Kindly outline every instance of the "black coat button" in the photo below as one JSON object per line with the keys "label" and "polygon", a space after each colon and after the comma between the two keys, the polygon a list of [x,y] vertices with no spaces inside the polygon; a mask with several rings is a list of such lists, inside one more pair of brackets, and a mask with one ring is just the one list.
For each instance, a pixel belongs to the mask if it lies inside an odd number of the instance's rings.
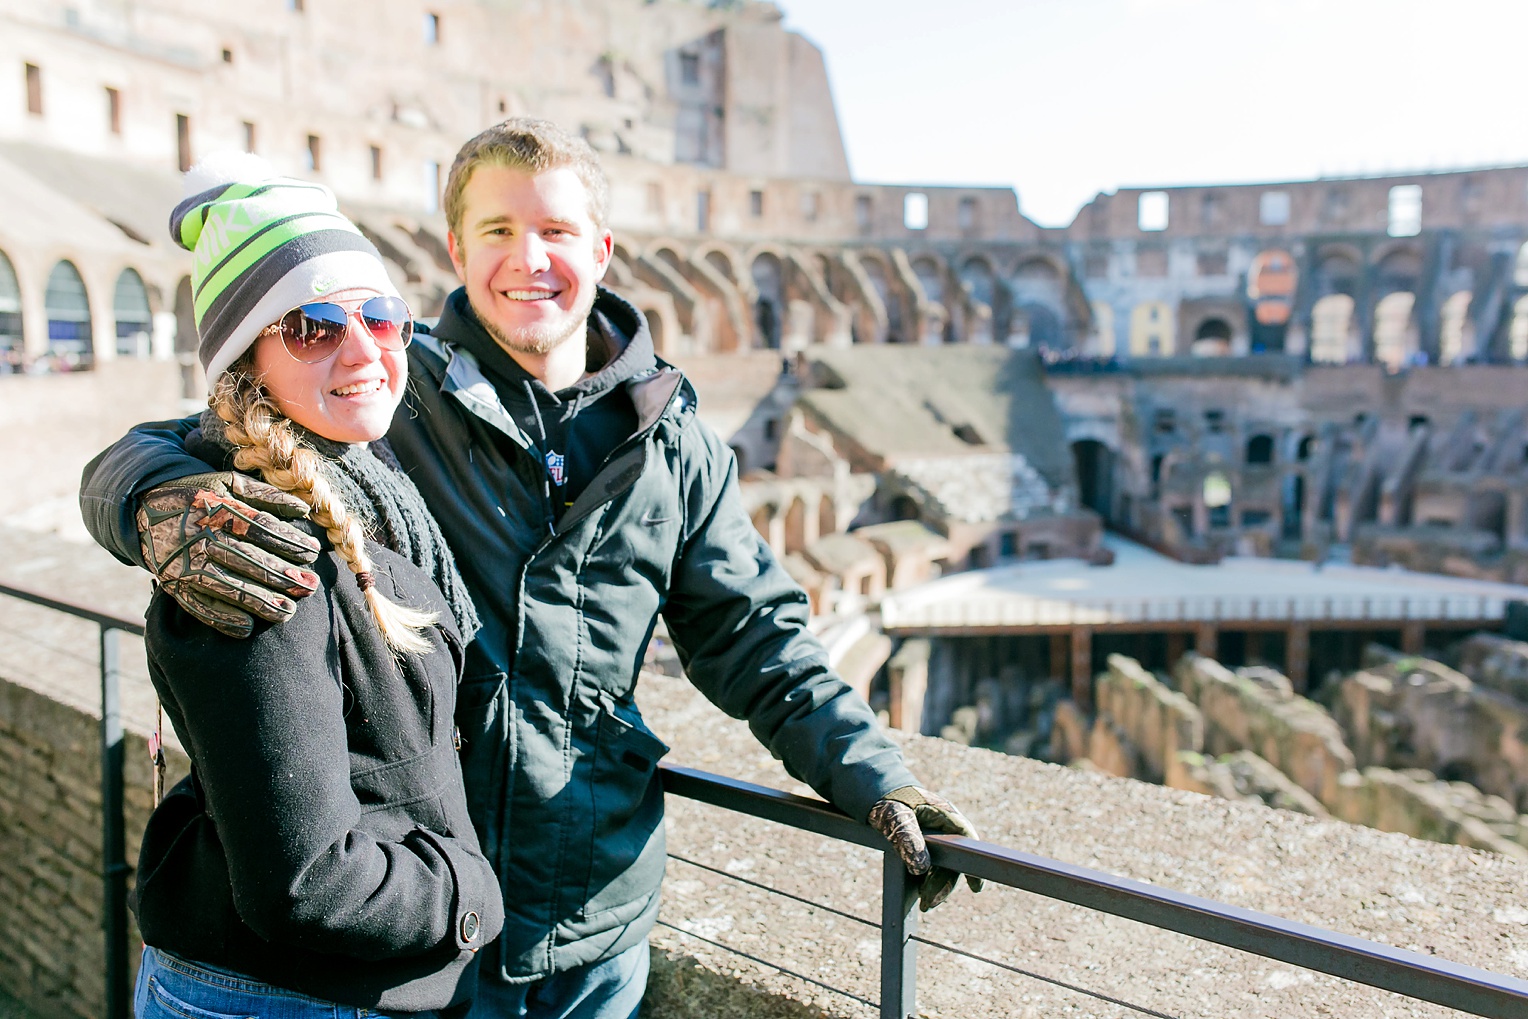
{"label": "black coat button", "polygon": [[469,911],[460,918],[460,934],[462,942],[469,943],[475,941],[480,931],[480,920],[478,914],[474,911]]}

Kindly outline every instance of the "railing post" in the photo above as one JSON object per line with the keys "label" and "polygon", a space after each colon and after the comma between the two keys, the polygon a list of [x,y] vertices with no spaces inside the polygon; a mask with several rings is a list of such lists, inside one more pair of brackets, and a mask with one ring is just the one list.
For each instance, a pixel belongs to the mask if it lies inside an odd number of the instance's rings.
{"label": "railing post", "polygon": [[105,1019],[129,1019],[129,1010],[126,908],[128,868],[125,859],[124,822],[124,746],[120,699],[120,630],[102,625],[100,632],[100,668],[102,707],[100,739],[102,820],[103,927],[105,940]]}
{"label": "railing post", "polygon": [[905,1019],[916,1014],[916,944],[912,939],[918,926],[917,888],[896,851],[888,848],[883,854],[883,872],[880,1019]]}

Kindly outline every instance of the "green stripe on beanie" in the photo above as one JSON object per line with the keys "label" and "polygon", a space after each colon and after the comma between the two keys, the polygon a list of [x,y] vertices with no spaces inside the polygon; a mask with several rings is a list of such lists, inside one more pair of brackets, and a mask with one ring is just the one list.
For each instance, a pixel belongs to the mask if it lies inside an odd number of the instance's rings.
{"label": "green stripe on beanie", "polygon": [[277,176],[265,161],[239,152],[214,155],[186,174],[187,197],[170,213],[171,238],[193,253],[193,310],[199,337],[199,357],[211,381],[250,348],[259,333],[293,308],[337,291],[362,288],[397,297],[378,251],[338,209],[334,193],[321,185]]}

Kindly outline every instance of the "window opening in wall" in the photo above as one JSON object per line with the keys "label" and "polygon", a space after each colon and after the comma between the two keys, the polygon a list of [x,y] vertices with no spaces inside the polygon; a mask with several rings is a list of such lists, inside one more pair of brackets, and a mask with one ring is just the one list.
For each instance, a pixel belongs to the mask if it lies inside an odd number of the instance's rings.
{"label": "window opening in wall", "polygon": [[176,114],[177,157],[179,170],[184,173],[189,170],[193,163],[193,156],[191,144],[191,134],[190,119],[188,115]]}
{"label": "window opening in wall", "polygon": [[928,196],[920,192],[914,192],[904,195],[904,227],[909,230],[923,230],[927,228],[929,223],[929,215]]}
{"label": "window opening in wall", "polygon": [[19,285],[9,258],[0,251],[0,374],[20,372],[23,368],[23,356],[24,348],[21,309],[21,298]]}
{"label": "window opening in wall", "polygon": [[426,161],[423,168],[424,173],[425,205],[427,213],[435,213],[439,211],[440,207],[442,183],[441,174],[441,164],[437,161]]}
{"label": "window opening in wall", "polygon": [[1315,437],[1311,435],[1306,435],[1300,439],[1296,451],[1296,460],[1303,462],[1309,459],[1314,449]]}
{"label": "window opening in wall", "polygon": [[116,352],[120,357],[145,358],[150,356],[152,317],[147,292],[140,275],[129,267],[119,275],[114,288],[113,311],[116,328]]}
{"label": "window opening in wall", "polygon": [[1274,457],[1274,440],[1270,435],[1260,434],[1252,437],[1248,442],[1246,450],[1246,463],[1250,465],[1255,464],[1272,464]]}
{"label": "window opening in wall", "polygon": [[[871,231],[873,226],[872,215],[872,201],[869,195],[858,195],[854,201],[856,226],[861,233],[867,233]],[[1524,249],[1528,249],[1527,244]]]}
{"label": "window opening in wall", "polygon": [[43,104],[41,70],[39,66],[27,62],[24,66],[27,108],[29,114],[39,116],[43,115]]}
{"label": "window opening in wall", "polygon": [[764,192],[760,190],[752,190],[749,194],[749,205],[750,215],[755,218],[762,217],[764,209]]}
{"label": "window opening in wall", "polygon": [[1019,555],[1019,537],[1017,533],[1012,531],[1007,531],[1000,534],[999,545],[999,555],[1004,558],[1012,558]]}
{"label": "window opening in wall", "polygon": [[119,90],[112,87],[106,87],[105,91],[107,103],[107,113],[109,132],[117,136],[122,133],[121,112],[121,99]]}
{"label": "window opening in wall", "polygon": [[381,147],[376,145],[370,145],[369,149],[372,180],[379,181],[383,178],[383,156]]}
{"label": "window opening in wall", "polygon": [[[1211,526],[1228,526],[1229,522],[1228,508],[1232,501],[1232,488],[1228,477],[1220,471],[1213,471],[1205,477],[1202,488],[1202,496],[1205,506],[1211,510]],[[1215,510],[1225,511],[1224,522],[1216,524]]]}
{"label": "window opening in wall", "polygon": [[809,222],[816,221],[819,215],[820,195],[814,191],[801,193],[801,209],[803,219]]}
{"label": "window opening in wall", "polygon": [[1395,237],[1415,236],[1421,232],[1422,218],[1422,189],[1420,185],[1398,185],[1390,189],[1388,207],[1388,235]]}
{"label": "window opening in wall", "polygon": [[437,13],[427,12],[423,15],[423,37],[425,44],[431,46],[438,45],[440,41],[440,17]]}
{"label": "window opening in wall", "polygon": [[1164,454],[1157,454],[1152,457],[1151,462],[1151,471],[1150,478],[1153,485],[1159,484],[1161,480],[1162,470],[1165,458]]}
{"label": "window opening in wall", "polygon": [[1430,418],[1424,414],[1415,414],[1408,417],[1408,430],[1414,430],[1421,427],[1424,427],[1430,424]]}
{"label": "window opening in wall", "polygon": [[957,223],[960,230],[964,232],[969,232],[975,229],[977,222],[977,203],[974,197],[967,196],[960,199],[957,211]]}
{"label": "window opening in wall", "polygon": [[224,47],[221,51],[221,58],[223,63],[230,64],[233,62],[233,53],[232,49],[228,47]]}
{"label": "window opening in wall", "polygon": [[1225,411],[1217,409],[1205,410],[1204,418],[1206,429],[1210,434],[1217,434],[1225,431]]}
{"label": "window opening in wall", "polygon": [[697,192],[696,201],[696,214],[697,232],[702,233],[708,233],[711,228],[711,192],[707,189],[703,189]]}
{"label": "window opening in wall", "polygon": [[1155,431],[1160,434],[1172,434],[1176,428],[1176,418],[1175,411],[1171,409],[1159,409],[1155,412],[1154,425]]}
{"label": "window opening in wall", "polygon": [[1168,229],[1170,214],[1170,202],[1169,195],[1161,190],[1141,193],[1138,199],[1138,229],[1144,232],[1158,232]]}
{"label": "window opening in wall", "polygon": [[255,152],[256,148],[256,125],[250,121],[243,121],[242,125],[244,141],[244,151],[251,153]]}
{"label": "window opening in wall", "polygon": [[503,114],[507,112],[507,103],[504,99],[500,99],[497,104],[498,113]]}
{"label": "window opening in wall", "polygon": [[679,62],[680,80],[682,84],[692,86],[700,84],[700,59],[699,54],[692,52],[681,52],[679,56]]}
{"label": "window opening in wall", "polygon": [[307,137],[306,147],[305,166],[308,171],[316,173],[322,171],[322,146],[321,137],[310,133]]}
{"label": "window opening in wall", "polygon": [[1270,191],[1261,193],[1259,204],[1259,217],[1261,225],[1274,226],[1283,226],[1289,223],[1291,211],[1291,200],[1289,192],[1279,191]]}
{"label": "window opening in wall", "polygon": [[59,261],[48,277],[45,294],[45,313],[47,317],[48,356],[53,370],[66,371],[90,368],[93,360],[92,327],[88,297],[83,280],[75,266],[67,261]]}
{"label": "window opening in wall", "polygon": [[1220,218],[1221,198],[1217,192],[1206,192],[1201,196],[1200,205],[1200,219],[1201,227],[1211,228],[1217,225]]}

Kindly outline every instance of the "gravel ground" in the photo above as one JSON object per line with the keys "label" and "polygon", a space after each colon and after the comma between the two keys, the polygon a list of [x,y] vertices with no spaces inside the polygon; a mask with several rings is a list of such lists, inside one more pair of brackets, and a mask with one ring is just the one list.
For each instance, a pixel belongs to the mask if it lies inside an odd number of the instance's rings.
{"label": "gravel ground", "polygon": [[[1528,977],[1528,865],[1469,850],[1053,766],[921,737],[900,737],[922,781],[954,798],[992,842],[1519,977]],[[1166,1015],[1186,1017],[1429,1017],[1461,1014],[1000,886],[974,896],[962,887],[948,903],[923,918],[920,935],[1033,974],[1029,977],[930,947],[919,950],[919,1009],[926,1015],[966,1019],[1140,1015],[1141,1011],[1043,981],[1059,981]],[[662,919],[689,934],[659,927],[650,1017],[872,1016],[878,995],[878,933],[869,927],[671,859]],[[880,864],[877,853],[671,797],[668,823],[671,854],[871,920],[879,919]],[[674,746],[669,761],[803,793],[739,723],[724,717],[682,680],[650,674],[639,689],[652,729]],[[14,529],[0,529],[0,582],[23,584],[137,618],[148,600],[148,580],[92,546]],[[63,700],[98,711],[96,627],[0,598],[0,675],[43,686]],[[128,724],[141,731],[151,724],[153,704],[136,638],[124,640],[124,709]],[[831,991],[709,945],[702,936],[834,987]]]}

